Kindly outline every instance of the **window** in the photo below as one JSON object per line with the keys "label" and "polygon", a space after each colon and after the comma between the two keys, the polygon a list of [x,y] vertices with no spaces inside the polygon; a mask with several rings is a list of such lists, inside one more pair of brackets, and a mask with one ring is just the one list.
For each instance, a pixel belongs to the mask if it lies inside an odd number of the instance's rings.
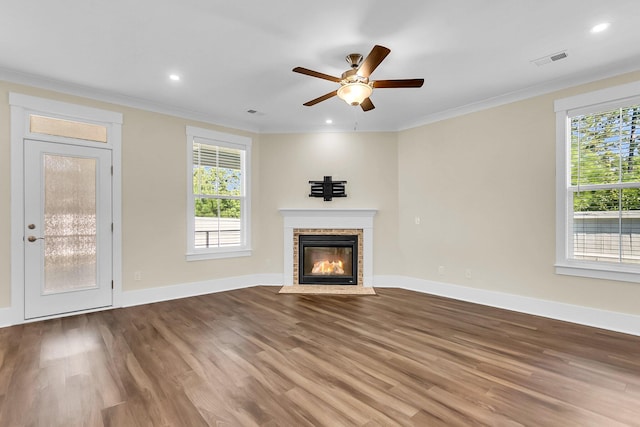
{"label": "window", "polygon": [[249,180],[251,142],[249,138],[192,127],[187,127],[188,165],[188,247],[187,260],[195,260],[250,255],[250,237],[249,228],[250,204],[248,184]]}
{"label": "window", "polygon": [[640,282],[640,82],[556,101],[557,127],[557,240],[556,273]]}

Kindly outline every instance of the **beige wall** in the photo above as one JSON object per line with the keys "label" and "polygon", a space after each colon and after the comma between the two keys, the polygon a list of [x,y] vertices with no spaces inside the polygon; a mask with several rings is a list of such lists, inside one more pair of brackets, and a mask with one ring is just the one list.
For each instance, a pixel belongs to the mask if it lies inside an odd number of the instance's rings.
{"label": "beige wall", "polygon": [[[186,140],[185,125],[191,125],[214,129],[212,125],[190,122],[183,119],[126,108],[124,112],[123,145],[123,290],[129,290],[186,283],[251,274],[257,270],[256,257],[247,257],[186,262],[185,258],[186,248]],[[229,132],[253,137],[252,154],[257,158],[260,152],[258,137],[227,129],[218,129]],[[252,165],[252,184],[259,193],[258,163],[254,161]],[[141,271],[143,281],[133,281],[135,271]],[[258,202],[251,207],[255,213],[260,207]],[[256,247],[259,247],[259,239],[255,238]]]}
{"label": "beige wall", "polygon": [[[283,134],[264,134],[260,136],[260,190],[257,199],[261,206],[260,217],[262,224],[261,236],[265,246],[273,249],[264,260],[265,264],[261,272],[283,272],[283,220],[277,209],[286,208],[374,208],[379,210],[374,219],[374,274],[395,274],[398,270],[397,247],[397,133],[353,133]],[[332,176],[334,180],[345,180],[347,197],[325,202],[322,198],[309,198],[310,187],[307,181],[322,180],[325,175]]]}
{"label": "beige wall", "polygon": [[[125,291],[251,274],[282,273],[282,219],[279,208],[379,208],[375,221],[374,242],[374,275],[406,276],[640,315],[640,285],[555,275],[553,266],[555,246],[555,116],[553,110],[554,99],[640,79],[639,72],[474,113],[396,133],[252,134],[168,116],[23,86],[0,82],[0,227],[0,308],[10,305],[10,141],[8,95],[10,91],[81,104],[123,113],[123,287]],[[186,240],[185,125],[194,125],[253,137],[253,257],[191,262],[184,261]],[[347,182],[348,197],[327,202],[309,196],[308,180],[320,180],[325,174]],[[133,281],[134,271],[141,271],[143,280]],[[445,266],[444,275],[438,274],[438,266]],[[418,226],[414,221],[416,215],[422,219]],[[471,270],[471,278],[464,277],[467,269]]]}
{"label": "beige wall", "polygon": [[[260,155],[259,139],[256,135],[165,115],[85,99],[24,86],[0,82],[0,181],[0,307],[8,307],[10,303],[10,113],[8,101],[10,91],[115,111],[123,114],[122,145],[123,290],[129,290],[178,284],[251,274],[260,270],[259,256],[231,259],[185,262],[186,239],[186,124],[253,137],[253,186],[256,193],[260,191],[258,159]],[[257,255],[265,251],[261,249],[259,235],[254,238]],[[142,273],[142,281],[133,281],[135,270]],[[260,209],[259,203],[254,201],[253,208],[257,215]]]}
{"label": "beige wall", "polygon": [[[640,79],[640,72],[628,75],[518,102],[411,129],[399,134],[399,240],[406,276],[628,313],[640,314],[640,284],[554,275],[555,243],[555,120],[553,100],[571,95]],[[420,226],[414,223],[415,215],[422,218]],[[444,266],[444,274],[439,274],[439,266]],[[471,271],[471,278],[466,277],[467,269]]]}

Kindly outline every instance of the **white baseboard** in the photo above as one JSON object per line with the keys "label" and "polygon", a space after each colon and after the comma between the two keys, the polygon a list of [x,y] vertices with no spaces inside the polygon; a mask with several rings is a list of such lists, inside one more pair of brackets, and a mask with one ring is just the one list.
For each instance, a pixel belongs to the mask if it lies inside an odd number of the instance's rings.
{"label": "white baseboard", "polygon": [[[269,285],[282,286],[283,282],[283,274],[258,274],[218,279],[174,285],[122,292],[122,303],[121,307],[127,307],[195,296],[261,285]],[[34,320],[27,321],[16,319],[14,311],[10,306],[5,308],[0,308],[0,328],[29,322]],[[78,314],[81,312],[75,312],[53,317],[62,317]]]}
{"label": "white baseboard", "polygon": [[392,287],[406,289],[499,308],[595,327],[635,335],[640,337],[640,316],[545,300],[511,294],[456,285],[402,276],[385,276],[374,276],[374,287]]}
{"label": "white baseboard", "polygon": [[253,275],[241,276],[189,283],[129,291],[124,291],[122,297],[123,307],[139,305],[207,294],[226,291],[260,285],[266,285],[275,284],[282,287],[283,279],[283,274],[261,274],[259,275]]}
{"label": "white baseboard", "polygon": [[[580,324],[640,336],[640,316],[586,307],[516,295],[402,276],[378,275],[373,277],[374,287],[401,288],[504,309]],[[262,285],[271,285],[282,286],[284,279],[283,274],[257,274],[181,284],[123,292],[122,301],[124,307],[139,305]],[[0,308],[0,328],[24,322],[16,322],[11,307]]]}
{"label": "white baseboard", "polygon": [[14,324],[14,316],[13,311],[10,306],[5,308],[0,308],[0,328],[10,326]]}

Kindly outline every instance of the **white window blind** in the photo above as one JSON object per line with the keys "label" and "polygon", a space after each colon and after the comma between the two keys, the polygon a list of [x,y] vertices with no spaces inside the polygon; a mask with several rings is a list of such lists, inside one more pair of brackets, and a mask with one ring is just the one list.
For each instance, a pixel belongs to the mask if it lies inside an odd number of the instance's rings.
{"label": "white window blind", "polygon": [[194,165],[203,166],[217,167],[241,171],[241,150],[227,148],[194,142],[193,157],[193,161]]}

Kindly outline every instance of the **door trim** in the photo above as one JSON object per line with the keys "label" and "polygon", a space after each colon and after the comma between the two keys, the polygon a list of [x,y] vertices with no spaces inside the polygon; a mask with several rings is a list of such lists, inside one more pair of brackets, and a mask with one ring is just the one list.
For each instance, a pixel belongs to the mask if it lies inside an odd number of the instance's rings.
{"label": "door trim", "polygon": [[[112,214],[113,228],[112,241],[113,282],[113,305],[108,308],[122,307],[122,221],[121,154],[121,144],[122,114],[115,112],[11,92],[8,97],[11,110],[11,308],[12,324],[25,323],[24,269],[25,265],[24,250],[24,140],[28,138],[51,142],[107,148],[112,150],[113,171],[112,184]],[[39,134],[34,136],[29,130],[29,114],[36,114],[79,121],[101,124],[107,127],[107,144]],[[102,308],[39,318],[35,320],[60,317],[105,309]]]}

